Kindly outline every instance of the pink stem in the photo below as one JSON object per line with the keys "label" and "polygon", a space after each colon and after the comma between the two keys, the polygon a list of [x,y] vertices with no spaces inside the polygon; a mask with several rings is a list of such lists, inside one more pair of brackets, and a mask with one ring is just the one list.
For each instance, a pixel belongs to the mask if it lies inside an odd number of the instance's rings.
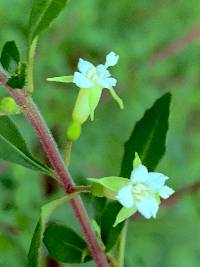
{"label": "pink stem", "polygon": [[[60,180],[60,182],[64,189],[66,193],[73,192],[74,183],[71,176],[62,159],[56,144],[47,126],[38,109],[30,97],[27,97],[23,91],[18,89],[13,89],[6,84],[7,78],[4,73],[0,72],[0,82],[6,90],[16,101],[16,103],[20,106],[22,111],[28,120],[31,124],[38,136],[45,152],[51,163],[51,164]],[[94,260],[96,262],[96,266],[101,267],[110,267],[105,254],[101,248],[95,235],[92,230],[90,226],[90,221],[83,203],[80,197],[77,197],[73,199],[72,198],[71,203],[72,207],[81,226],[86,238],[89,247]]]}

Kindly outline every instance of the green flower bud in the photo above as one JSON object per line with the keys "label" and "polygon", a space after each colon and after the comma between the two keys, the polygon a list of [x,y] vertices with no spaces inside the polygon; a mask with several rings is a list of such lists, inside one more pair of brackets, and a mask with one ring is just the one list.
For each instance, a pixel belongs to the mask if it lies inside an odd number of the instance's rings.
{"label": "green flower bud", "polygon": [[81,133],[81,124],[77,122],[73,121],[75,122],[72,122],[67,130],[67,139],[71,141],[74,141],[78,139]]}
{"label": "green flower bud", "polygon": [[20,110],[15,101],[12,97],[6,97],[2,99],[0,103],[0,109],[1,113],[10,114],[15,114],[20,113]]}

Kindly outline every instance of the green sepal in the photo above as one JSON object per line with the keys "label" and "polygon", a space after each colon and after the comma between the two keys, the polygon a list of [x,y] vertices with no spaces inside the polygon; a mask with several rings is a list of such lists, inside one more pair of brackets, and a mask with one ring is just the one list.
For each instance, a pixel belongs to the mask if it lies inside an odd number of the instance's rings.
{"label": "green sepal", "polygon": [[137,211],[135,207],[128,208],[124,207],[123,206],[117,215],[115,222],[113,226],[113,227],[117,226],[117,225],[131,216]]}
{"label": "green sepal", "polygon": [[94,119],[94,112],[100,100],[100,99],[102,92],[102,88],[98,86],[94,86],[96,87],[91,88],[87,91],[89,91],[89,97],[88,102],[89,100],[90,116],[92,122]]}
{"label": "green sepal", "polygon": [[89,181],[93,183],[92,184],[91,192],[94,196],[101,197],[106,197],[111,199],[115,199],[115,197],[118,191],[123,187],[129,184],[130,180],[129,179],[115,176],[110,176],[112,177],[107,177],[96,179],[98,178],[88,178]]}
{"label": "green sepal", "polygon": [[121,109],[125,109],[124,108],[123,100],[117,95],[116,91],[112,88],[110,88],[109,91],[113,98],[118,104]]}
{"label": "green sepal", "polygon": [[133,169],[135,169],[139,167],[141,164],[142,166],[142,162],[137,152],[135,152],[135,157],[133,161]]}
{"label": "green sepal", "polygon": [[59,76],[61,77],[57,77],[47,78],[47,81],[55,82],[68,83],[72,83],[73,81],[73,76]]}

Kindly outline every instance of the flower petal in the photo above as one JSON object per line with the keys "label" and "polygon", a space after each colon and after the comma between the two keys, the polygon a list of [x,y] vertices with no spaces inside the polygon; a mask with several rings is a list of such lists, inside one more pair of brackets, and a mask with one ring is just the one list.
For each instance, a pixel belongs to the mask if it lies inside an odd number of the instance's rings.
{"label": "flower petal", "polygon": [[106,61],[105,65],[107,69],[109,66],[113,66],[117,64],[119,57],[120,56],[114,53],[115,52],[110,52],[106,57]]}
{"label": "flower petal", "polygon": [[79,72],[75,72],[74,74],[73,83],[75,83],[78,87],[83,88],[89,88],[93,86],[93,84],[86,76]]}
{"label": "flower petal", "polygon": [[120,189],[116,197],[116,198],[123,206],[127,208],[131,208],[133,206],[134,202],[132,194],[132,185],[127,185],[129,186],[125,186]]}
{"label": "flower petal", "polygon": [[151,190],[157,192],[164,186],[166,180],[170,178],[160,173],[152,172],[151,171],[148,175],[148,179],[147,182]]}
{"label": "flower petal", "polygon": [[117,80],[111,77],[107,77],[109,78],[104,78],[97,81],[103,86],[103,88],[111,89],[110,88],[116,85],[117,81]]}
{"label": "flower petal", "polygon": [[175,191],[171,188],[167,186],[163,186],[159,193],[162,198],[165,199],[166,199],[174,193]]}
{"label": "flower petal", "polygon": [[95,68],[93,64],[80,58],[78,64],[78,69],[82,74],[86,75],[88,71],[92,68]]}
{"label": "flower petal", "polygon": [[99,78],[99,79],[106,78],[110,77],[111,75],[111,73],[106,69],[105,65],[101,64],[97,66],[96,69],[97,74]]}
{"label": "flower petal", "polygon": [[135,204],[138,210],[144,217],[148,219],[152,217],[154,217],[155,218],[159,207],[159,203],[156,199],[152,197],[149,197],[145,199],[139,202],[138,202]]}
{"label": "flower petal", "polygon": [[159,202],[156,198],[152,197],[149,197],[147,201],[148,201],[148,205],[150,210],[152,214],[152,217],[155,218],[159,208],[159,206],[160,200]]}
{"label": "flower petal", "polygon": [[131,216],[136,212],[136,208],[134,207],[129,208],[123,207],[122,208],[117,215],[115,222],[113,226],[114,227],[118,224]]}
{"label": "flower petal", "polygon": [[148,172],[147,168],[143,165],[140,165],[139,167],[133,170],[131,174],[131,178],[130,178],[132,182],[146,182],[148,178]]}

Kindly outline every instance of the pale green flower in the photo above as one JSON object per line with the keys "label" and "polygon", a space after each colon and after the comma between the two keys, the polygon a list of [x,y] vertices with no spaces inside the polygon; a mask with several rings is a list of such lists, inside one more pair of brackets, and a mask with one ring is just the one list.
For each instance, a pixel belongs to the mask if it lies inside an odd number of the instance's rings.
{"label": "pale green flower", "polygon": [[[73,129],[76,128],[76,129],[87,120],[90,115],[91,120],[95,119],[94,118],[94,112],[99,102],[102,92],[103,88],[108,89],[112,96],[119,105],[122,110],[123,108],[123,102],[117,94],[113,88],[116,84],[117,80],[111,76],[111,74],[108,69],[108,68],[117,64],[119,58],[120,57],[113,52],[111,52],[106,56],[106,60],[105,64],[102,64],[95,66],[91,63],[83,59],[79,59],[78,66],[78,71],[75,72],[73,76],[65,76],[50,78],[46,79],[49,81],[62,82],[67,83],[71,82],[76,84],[80,89],[75,105],[72,115],[73,122],[72,125]],[[69,131],[69,135],[73,138],[73,132],[72,127]]]}

